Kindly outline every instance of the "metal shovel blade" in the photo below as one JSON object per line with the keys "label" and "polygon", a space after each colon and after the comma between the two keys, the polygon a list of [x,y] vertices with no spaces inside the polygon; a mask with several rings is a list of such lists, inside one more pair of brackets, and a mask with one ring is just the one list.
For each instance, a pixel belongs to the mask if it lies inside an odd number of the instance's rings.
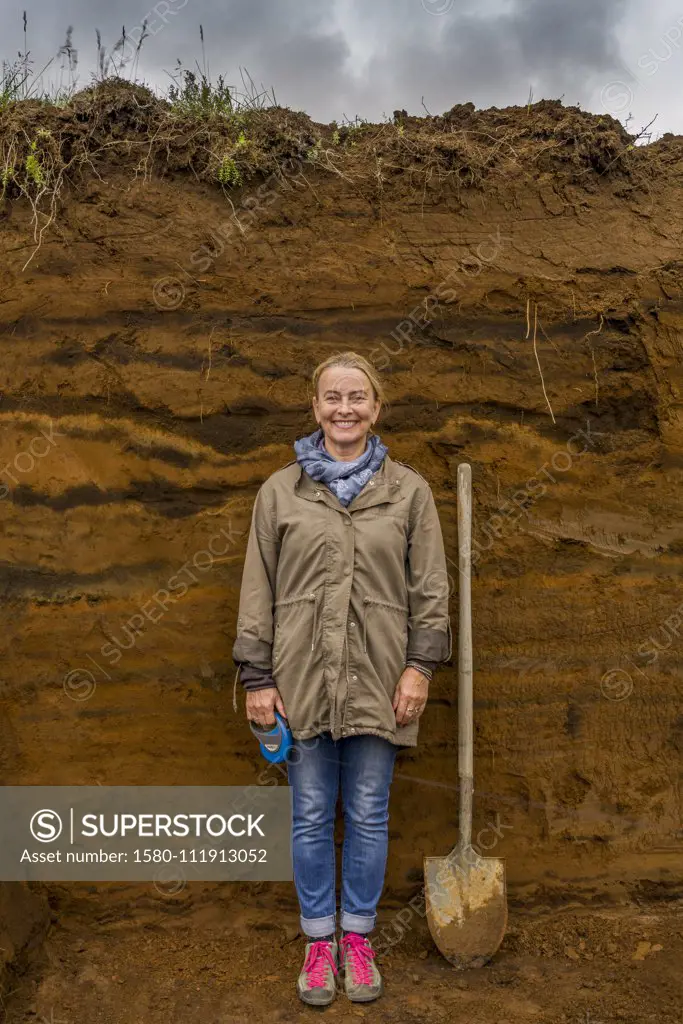
{"label": "metal shovel blade", "polygon": [[456,847],[448,857],[424,857],[425,894],[428,923],[433,939],[443,956],[453,965],[462,969],[480,967],[487,963],[499,948],[505,933],[508,917],[504,860],[499,858],[482,858],[471,849]]}

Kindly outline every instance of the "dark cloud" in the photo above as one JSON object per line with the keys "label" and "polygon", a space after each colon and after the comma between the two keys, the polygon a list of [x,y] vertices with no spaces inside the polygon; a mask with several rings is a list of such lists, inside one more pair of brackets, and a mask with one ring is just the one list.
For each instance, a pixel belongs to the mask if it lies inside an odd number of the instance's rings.
{"label": "dark cloud", "polygon": [[587,102],[596,80],[613,75],[620,63],[616,32],[627,5],[626,0],[518,0],[497,11],[490,6],[478,12],[458,13],[458,4],[441,17],[428,17],[429,22],[440,22],[438,35],[432,39],[413,33],[385,55],[376,70],[387,92],[393,80],[397,106],[415,106],[416,92],[425,96],[425,103],[432,112],[440,112],[457,102],[474,101],[478,106],[518,104],[526,102],[529,88],[533,87],[535,98],[565,96],[566,103]]}
{"label": "dark cloud", "polygon": [[569,3],[558,0],[522,0],[516,12],[501,19],[502,32],[509,32],[518,39],[521,58],[534,63],[537,68],[561,69],[574,76],[583,71],[604,71],[614,67],[619,54],[616,38],[617,28],[627,8],[627,0],[573,0]]}
{"label": "dark cloud", "polygon": [[[259,86],[274,87],[278,100],[324,121],[358,114],[376,120],[402,106],[414,113],[422,113],[421,97],[434,114],[469,99],[479,106],[525,103],[531,85],[536,99],[564,95],[565,102],[587,105],[596,88],[614,78],[620,62],[617,32],[630,0],[331,0],[166,0],[124,0],[114,5],[106,0],[34,0],[29,13],[29,44],[39,60],[56,53],[69,23],[74,26],[74,43],[79,49],[80,85],[86,85],[95,66],[95,27],[100,28],[106,49],[111,49],[124,24],[130,33],[148,16],[150,36],[142,48],[138,75],[157,88],[166,88],[177,57],[189,68],[202,61],[198,25],[204,26],[206,55],[213,78],[223,72],[228,82],[240,83],[238,67],[246,68]],[[7,9],[2,18],[14,51],[21,43],[21,11],[0,0]]]}

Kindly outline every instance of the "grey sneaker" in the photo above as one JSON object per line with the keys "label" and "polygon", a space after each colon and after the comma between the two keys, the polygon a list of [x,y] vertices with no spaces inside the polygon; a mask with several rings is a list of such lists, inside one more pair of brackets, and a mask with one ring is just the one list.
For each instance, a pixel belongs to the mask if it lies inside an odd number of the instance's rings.
{"label": "grey sneaker", "polygon": [[304,964],[297,982],[297,993],[303,1002],[313,1005],[326,1005],[332,1002],[336,996],[336,977],[338,973],[338,948],[336,940],[330,941],[314,941],[306,943],[306,952]]}
{"label": "grey sneaker", "polygon": [[373,961],[376,955],[367,936],[351,932],[341,939],[341,966],[344,973],[344,984],[347,997],[353,1002],[368,1002],[376,999],[382,994],[383,986],[381,975]]}

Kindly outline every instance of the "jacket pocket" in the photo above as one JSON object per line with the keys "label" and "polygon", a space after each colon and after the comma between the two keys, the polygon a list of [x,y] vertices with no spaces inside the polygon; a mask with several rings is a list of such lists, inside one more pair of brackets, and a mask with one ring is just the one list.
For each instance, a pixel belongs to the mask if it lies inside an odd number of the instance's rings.
{"label": "jacket pocket", "polygon": [[352,510],[352,516],[361,520],[371,520],[383,517],[389,517],[401,519],[405,519],[405,511],[398,508],[398,503],[386,503],[372,506],[362,509]]}
{"label": "jacket pocket", "polygon": [[409,609],[407,605],[387,601],[368,597],[363,597],[363,649],[367,653],[367,628],[370,615],[371,609],[375,608],[380,609],[385,609],[403,616],[402,630],[405,649],[407,652],[407,642],[408,638],[407,619]]}
{"label": "jacket pocket", "polygon": [[287,650],[297,649],[302,655],[307,648],[299,638],[300,623],[296,614],[297,606],[308,604],[313,606],[312,624],[310,634],[310,650],[315,650],[315,644],[317,621],[317,601],[315,592],[311,591],[304,594],[294,596],[276,601],[274,607],[275,626],[272,655],[272,664],[274,673],[280,663],[283,653]]}

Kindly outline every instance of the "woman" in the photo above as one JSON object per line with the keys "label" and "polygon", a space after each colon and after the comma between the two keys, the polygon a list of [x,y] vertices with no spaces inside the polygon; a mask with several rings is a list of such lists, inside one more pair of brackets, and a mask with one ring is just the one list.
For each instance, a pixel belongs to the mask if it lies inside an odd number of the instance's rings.
{"label": "woman", "polygon": [[[440,525],[430,486],[415,470],[390,458],[383,442],[372,432],[385,397],[373,365],[352,351],[325,359],[313,372],[313,411],[320,429],[293,444],[297,458],[265,480],[256,497],[245,561],[233,658],[246,691],[246,716],[261,727],[274,725],[274,709],[287,719],[296,743],[287,770],[293,797],[293,864],[303,932],[309,941],[296,989],[303,1002],[324,1006],[336,997],[335,975],[342,969],[346,994],[352,1001],[367,1002],[381,995],[382,982],[369,938],[383,886],[387,855],[389,791],[397,749],[417,744],[418,722],[425,708],[432,670],[451,655],[446,563]],[[340,947],[335,938],[336,906],[334,824],[339,789],[344,809]]]}

